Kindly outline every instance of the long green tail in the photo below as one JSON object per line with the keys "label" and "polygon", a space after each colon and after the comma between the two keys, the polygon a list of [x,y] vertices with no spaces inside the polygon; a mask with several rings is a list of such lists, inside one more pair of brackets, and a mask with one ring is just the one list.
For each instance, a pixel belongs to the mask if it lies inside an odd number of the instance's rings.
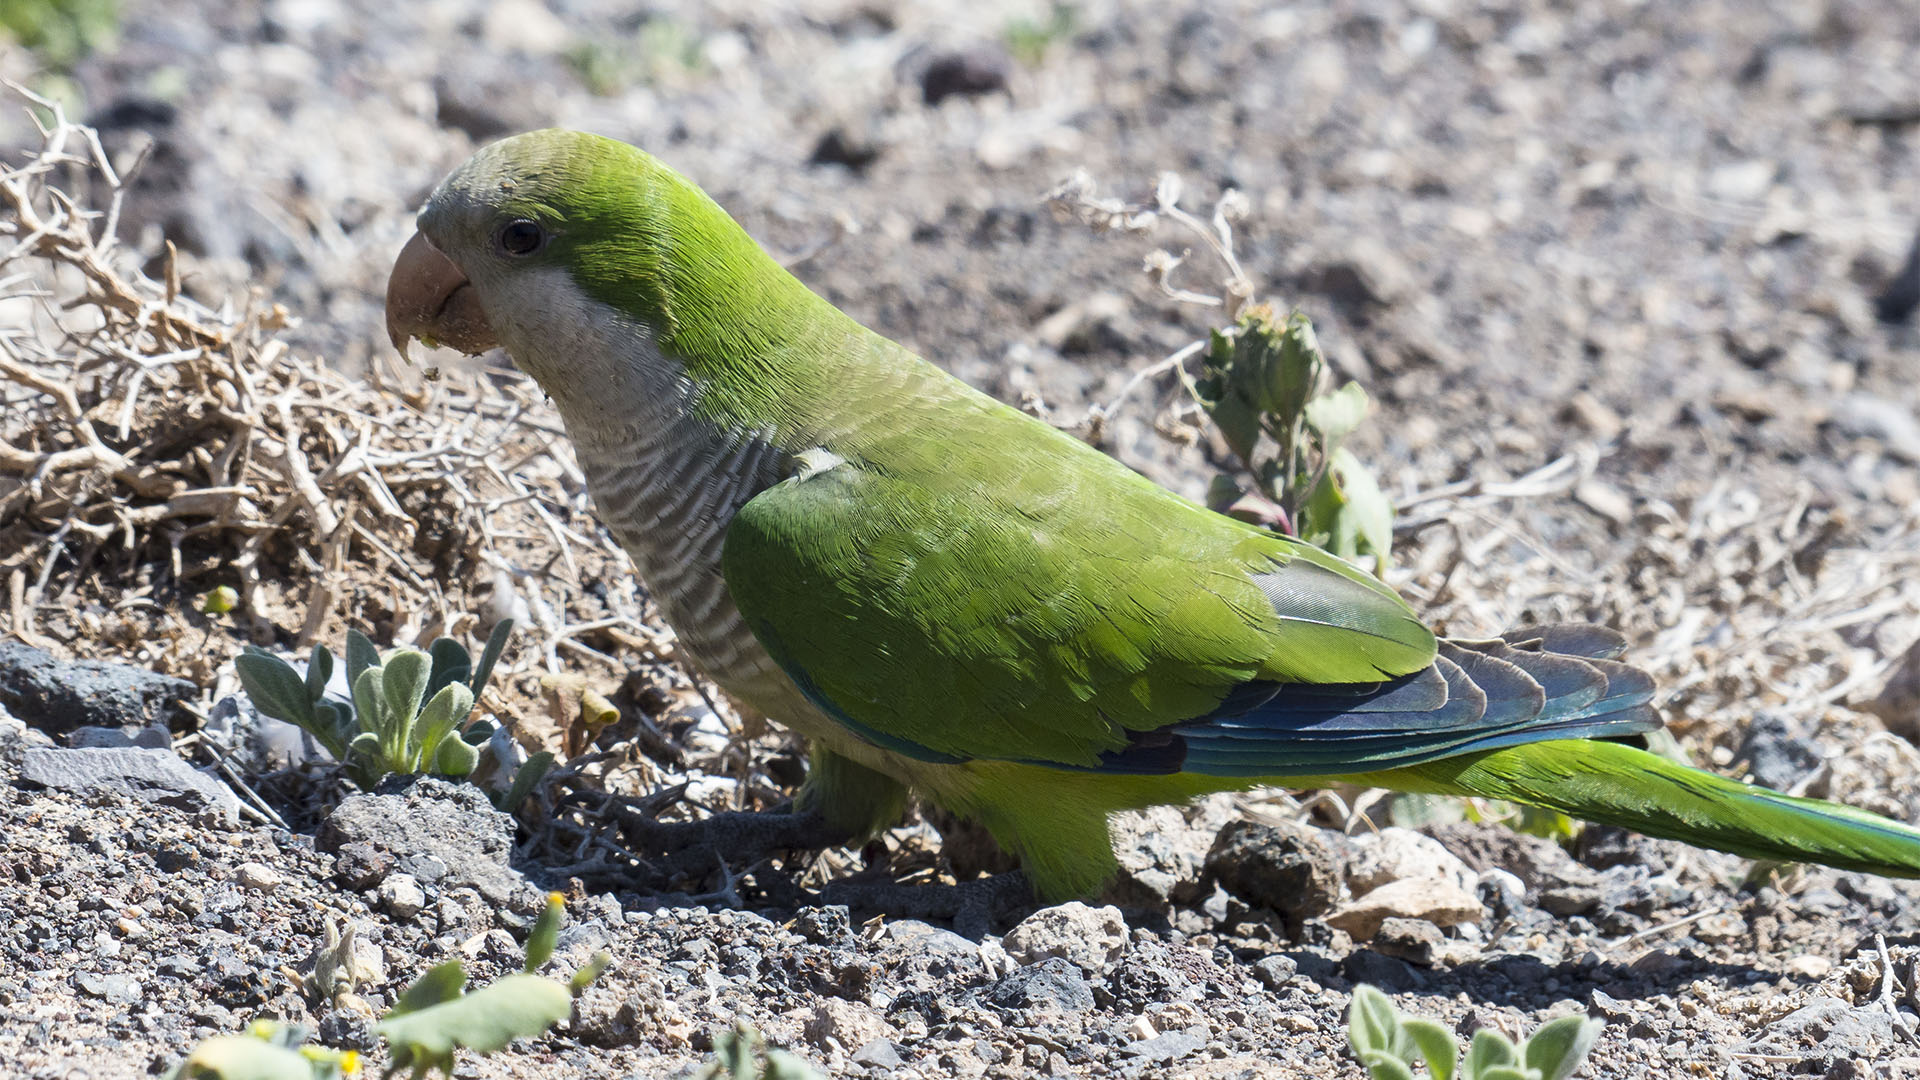
{"label": "long green tail", "polygon": [[1557,810],[1578,819],[1620,826],[1648,835],[1759,859],[1813,862],[1840,869],[1904,878],[1920,877],[1920,830],[1878,815],[1833,802],[1790,796],[1674,763],[1649,752],[1617,743],[1581,740],[1553,740],[1458,756],[1351,779],[1401,790],[1495,798]]}

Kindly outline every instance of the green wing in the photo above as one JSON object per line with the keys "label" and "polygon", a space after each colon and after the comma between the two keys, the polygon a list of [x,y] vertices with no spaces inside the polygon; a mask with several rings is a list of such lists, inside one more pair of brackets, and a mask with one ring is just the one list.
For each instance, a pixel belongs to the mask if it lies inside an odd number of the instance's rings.
{"label": "green wing", "polygon": [[1175,497],[1083,444],[1015,414],[1008,422],[989,410],[971,419],[1010,438],[972,462],[951,452],[952,443],[915,432],[872,456],[886,467],[829,456],[751,500],[728,526],[722,569],[734,601],[763,645],[822,710],[879,746],[930,760],[998,759],[1093,767],[1146,732],[1210,713],[1237,687],[1254,681],[1372,683],[1428,667],[1436,642],[1399,598],[1374,579],[1314,549],[1246,526]]}

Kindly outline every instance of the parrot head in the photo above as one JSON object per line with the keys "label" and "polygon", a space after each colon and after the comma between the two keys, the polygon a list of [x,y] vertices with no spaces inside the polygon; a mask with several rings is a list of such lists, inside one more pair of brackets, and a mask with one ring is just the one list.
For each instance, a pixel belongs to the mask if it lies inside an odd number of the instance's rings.
{"label": "parrot head", "polygon": [[556,399],[587,401],[645,373],[672,379],[677,373],[653,343],[670,330],[664,264],[687,246],[678,203],[697,190],[636,147],[600,136],[564,130],[543,130],[508,138],[483,148],[439,183],[417,217],[417,231],[399,254],[387,285],[387,334],[404,357],[413,338],[475,355],[500,345]]}

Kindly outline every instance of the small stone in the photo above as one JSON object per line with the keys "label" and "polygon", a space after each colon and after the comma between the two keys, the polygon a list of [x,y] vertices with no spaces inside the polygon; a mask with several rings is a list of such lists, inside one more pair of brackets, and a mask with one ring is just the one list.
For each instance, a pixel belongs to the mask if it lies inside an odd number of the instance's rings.
{"label": "small stone", "polygon": [[1823,979],[1833,970],[1833,961],[1826,957],[1812,954],[1803,954],[1790,959],[1785,966],[1788,973],[1813,980]]}
{"label": "small stone", "polygon": [[903,1063],[895,1044],[887,1038],[875,1038],[858,1048],[851,1056],[852,1062],[874,1069],[891,1069],[900,1067]]}
{"label": "small stone", "polygon": [[1001,1009],[1033,1012],[1043,1014],[1075,1014],[1090,1011],[1095,1005],[1091,987],[1078,967],[1061,958],[1047,958],[1035,964],[1023,967],[988,986],[982,993],[983,1000]]}
{"label": "small stone", "polygon": [[1372,939],[1371,946],[1382,954],[1422,966],[1430,966],[1444,939],[1439,928],[1427,920],[1398,917],[1389,917],[1384,920]]}
{"label": "small stone", "polygon": [[1207,857],[1206,870],[1231,893],[1253,906],[1271,908],[1298,922],[1331,912],[1338,902],[1341,889],[1341,856],[1332,843],[1311,827],[1294,825],[1279,826],[1236,820],[1221,829]]}
{"label": "small stone", "polygon": [[342,844],[335,853],[334,878],[351,889],[364,890],[378,884],[392,871],[395,861],[392,855],[362,840]]}
{"label": "small stone", "polygon": [[864,1046],[883,1038],[888,1028],[884,1018],[872,1008],[836,997],[827,997],[820,1001],[804,1025],[804,1036],[815,1046],[828,1050],[828,1039],[836,1040],[841,1047]]}
{"label": "small stone", "polygon": [[1594,911],[1600,904],[1602,891],[1595,885],[1564,885],[1542,891],[1538,905],[1547,912],[1564,917],[1584,914]]}
{"label": "small stone", "polygon": [[1205,1040],[1183,1031],[1174,1031],[1128,1045],[1122,1052],[1127,1056],[1155,1063],[1169,1064],[1201,1049],[1206,1045]]}
{"label": "small stone", "polygon": [[803,909],[795,917],[791,925],[792,930],[807,940],[819,944],[837,944],[849,941],[853,934],[849,908],[843,904],[823,907]]}
{"label": "small stone", "polygon": [[1512,873],[1502,869],[1495,868],[1480,872],[1475,892],[1494,917],[1503,918],[1511,916],[1524,906],[1526,891],[1524,883]]}
{"label": "small stone", "polygon": [[1744,940],[1748,935],[1749,929],[1746,920],[1737,912],[1723,911],[1698,920],[1692,930],[1692,936],[1702,942],[1712,944],[1724,944]]}
{"label": "small stone", "polygon": [[982,44],[969,48],[939,54],[928,62],[920,77],[923,102],[929,106],[936,106],[949,96],[971,97],[1006,91],[1013,62],[1005,50],[995,45]]}
{"label": "small stone", "polygon": [[1356,949],[1344,959],[1341,968],[1342,974],[1352,982],[1369,984],[1390,992],[1410,991],[1425,985],[1427,979],[1404,961],[1383,954],[1371,948]]}
{"label": "small stone", "polygon": [[141,1000],[142,988],[138,981],[127,975],[106,975],[83,973],[74,977],[76,986],[84,993],[117,1004],[128,1004]]}
{"label": "small stone", "polygon": [[1269,955],[1259,960],[1253,965],[1256,978],[1269,990],[1276,991],[1292,982],[1298,973],[1298,964],[1293,958],[1283,955]]}
{"label": "small stone", "polygon": [[1391,882],[1411,878],[1426,878],[1449,882],[1464,892],[1473,892],[1477,885],[1476,875],[1461,859],[1432,837],[1404,828],[1393,827],[1355,837],[1353,842],[1357,853],[1347,868],[1347,882],[1352,895],[1359,896]]}
{"label": "small stone", "polygon": [[1450,926],[1465,922],[1477,922],[1486,916],[1485,910],[1474,895],[1447,882],[1416,878],[1401,880],[1384,885],[1345,905],[1326,918],[1329,924],[1348,933],[1357,941],[1372,939],[1386,919],[1396,917],[1425,920],[1437,926]]}
{"label": "small stone", "polygon": [[257,862],[246,862],[237,867],[234,872],[234,880],[242,886],[255,892],[270,893],[282,883],[280,874],[267,865]]}
{"label": "small stone", "polygon": [[387,876],[380,884],[377,891],[377,897],[381,906],[389,915],[398,920],[410,920],[426,907],[427,900],[424,891],[412,874],[394,873]]}
{"label": "small stone", "polygon": [[1024,965],[1049,957],[1066,959],[1091,974],[1100,974],[1125,950],[1129,931],[1118,908],[1111,906],[1097,908],[1075,901],[1034,912],[1004,936],[1003,945],[1008,955]]}

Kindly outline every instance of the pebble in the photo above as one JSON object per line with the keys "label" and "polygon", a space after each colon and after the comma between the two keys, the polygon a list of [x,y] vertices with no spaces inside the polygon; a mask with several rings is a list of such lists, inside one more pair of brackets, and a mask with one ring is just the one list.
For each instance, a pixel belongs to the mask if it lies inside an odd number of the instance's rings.
{"label": "pebble", "polygon": [[1433,879],[1448,882],[1464,893],[1473,893],[1477,885],[1476,876],[1461,859],[1432,837],[1402,827],[1393,827],[1355,837],[1353,843],[1357,853],[1347,868],[1347,884],[1353,895],[1360,896],[1391,882],[1411,878]]}
{"label": "pebble", "polygon": [[829,1039],[836,1041],[842,1047],[865,1047],[876,1041],[882,1041],[887,1029],[885,1019],[872,1008],[836,997],[826,997],[818,1003],[804,1025],[803,1031],[808,1042],[825,1050]]}
{"label": "pebble", "polygon": [[1112,964],[1125,949],[1128,938],[1127,926],[1118,907],[1108,906],[1097,908],[1075,901],[1034,912],[1006,934],[1002,943],[1008,955],[1024,965],[1049,957],[1059,957],[1073,963],[1090,974],[1099,974]]}
{"label": "pebble", "polygon": [[412,875],[403,873],[394,873],[387,876],[380,884],[377,891],[377,898],[382,908],[395,919],[404,921],[411,919],[426,907],[427,899],[423,889]]}
{"label": "pebble", "polygon": [[1220,830],[1206,860],[1206,870],[1232,894],[1254,906],[1269,907],[1297,921],[1318,917],[1334,909],[1341,894],[1342,868],[1340,854],[1319,829],[1296,825],[1282,826],[1235,820]]}
{"label": "pebble", "polygon": [[234,881],[246,888],[257,892],[272,893],[281,883],[282,879],[279,873],[267,865],[257,862],[246,862],[237,867],[234,872]]}
{"label": "pebble", "polygon": [[1387,918],[1422,919],[1437,926],[1450,926],[1465,922],[1477,922],[1486,916],[1485,909],[1473,894],[1444,881],[1412,878],[1386,884],[1349,903],[1326,917],[1327,924],[1347,932],[1357,941],[1372,939]]}

